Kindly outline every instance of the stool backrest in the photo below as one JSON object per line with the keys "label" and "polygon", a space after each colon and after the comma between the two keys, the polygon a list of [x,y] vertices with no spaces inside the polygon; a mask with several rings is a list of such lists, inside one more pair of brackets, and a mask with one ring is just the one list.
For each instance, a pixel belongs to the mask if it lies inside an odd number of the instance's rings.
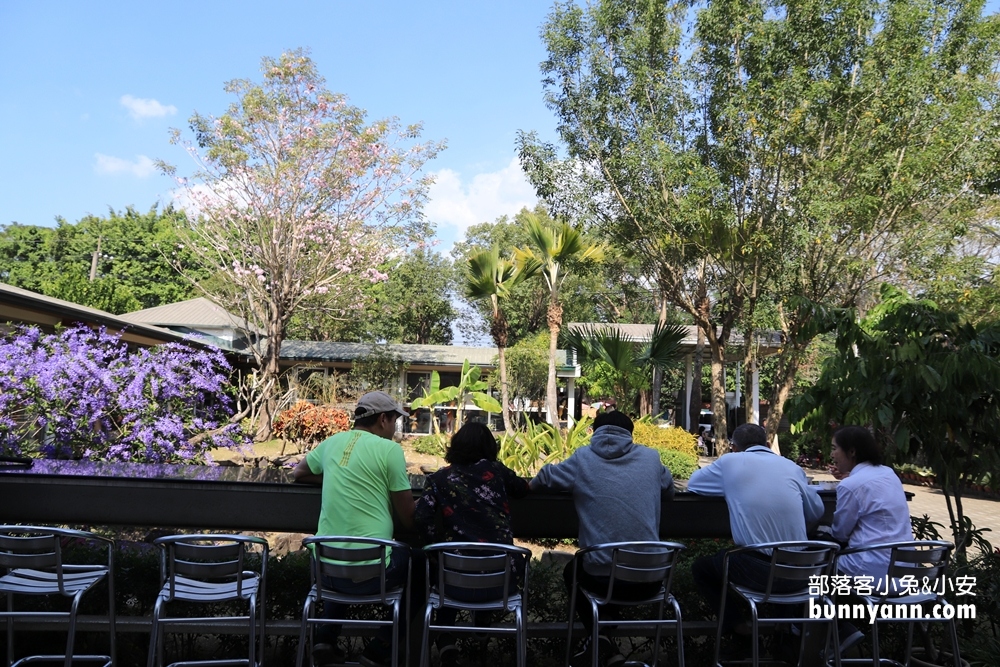
{"label": "stool backrest", "polygon": [[443,602],[453,606],[461,606],[464,598],[470,597],[475,592],[493,591],[495,601],[500,601],[505,609],[509,609],[512,597],[522,595],[525,589],[528,563],[531,551],[523,548],[505,544],[453,542],[430,545],[424,548],[428,558],[428,570],[432,567],[431,563],[436,557],[437,591]]}
{"label": "stool backrest", "polygon": [[678,556],[686,547],[680,543],[653,541],[638,541],[634,542],[606,543],[579,550],[577,557],[585,564],[587,556],[601,554],[610,559],[609,581],[607,590],[601,604],[607,604],[615,600],[615,588],[617,583],[640,583],[653,584],[660,581],[661,587],[658,596],[665,596],[671,589],[673,573]]}
{"label": "stool backrest", "polygon": [[388,595],[398,590],[386,587],[386,571],[392,549],[408,550],[405,544],[390,540],[349,536],[317,536],[304,539],[303,543],[312,553],[311,563],[312,583],[321,588],[325,586],[323,577],[330,577],[358,582],[377,578],[380,583],[380,593],[383,603],[387,603]]}

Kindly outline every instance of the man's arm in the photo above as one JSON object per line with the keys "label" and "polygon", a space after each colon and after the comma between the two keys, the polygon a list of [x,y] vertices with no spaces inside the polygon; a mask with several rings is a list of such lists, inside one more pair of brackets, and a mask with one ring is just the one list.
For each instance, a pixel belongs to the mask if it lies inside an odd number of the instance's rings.
{"label": "man's arm", "polygon": [[293,481],[298,483],[317,484],[321,485],[323,481],[323,475],[313,473],[304,457],[296,466],[293,470]]}
{"label": "man's arm", "polygon": [[404,490],[390,492],[391,502],[397,516],[404,527],[408,530],[413,529],[414,525],[415,503],[413,497],[412,490],[408,489]]}
{"label": "man's arm", "polygon": [[716,496],[724,496],[725,492],[722,473],[718,461],[709,465],[694,472],[689,479],[687,485],[687,491],[696,493],[701,495]]}
{"label": "man's arm", "polygon": [[662,470],[660,483],[661,487],[661,500],[669,500],[673,498],[675,493],[675,487],[671,472],[669,470],[666,466],[662,466]]}
{"label": "man's arm", "polygon": [[824,515],[825,509],[823,502],[816,489],[810,487],[805,472],[800,469],[800,482],[803,505],[804,515],[807,527],[810,531],[816,527]]}
{"label": "man's arm", "polygon": [[562,491],[572,491],[576,476],[575,471],[577,458],[580,454],[579,450],[561,463],[545,465],[529,483],[529,487],[531,491],[546,489]]}

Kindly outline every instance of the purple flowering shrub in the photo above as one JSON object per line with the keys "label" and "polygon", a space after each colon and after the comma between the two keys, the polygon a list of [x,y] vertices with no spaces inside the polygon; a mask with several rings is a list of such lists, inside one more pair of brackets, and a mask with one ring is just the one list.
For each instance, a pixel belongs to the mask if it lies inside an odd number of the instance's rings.
{"label": "purple flowering shrub", "polygon": [[211,436],[191,442],[192,436],[221,428],[232,414],[232,400],[228,394],[230,366],[220,351],[194,348],[177,343],[132,350],[118,336],[78,326],[45,336],[36,328],[21,328],[0,339],[0,453],[38,453],[51,458],[75,458],[156,463],[204,462],[212,447],[236,447],[246,443],[238,425],[228,426]]}

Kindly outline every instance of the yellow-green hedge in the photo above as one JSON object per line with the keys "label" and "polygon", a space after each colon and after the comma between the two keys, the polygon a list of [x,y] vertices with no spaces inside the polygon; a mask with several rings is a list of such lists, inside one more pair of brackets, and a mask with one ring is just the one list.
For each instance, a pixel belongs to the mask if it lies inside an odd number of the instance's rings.
{"label": "yellow-green hedge", "polygon": [[697,459],[698,454],[695,436],[680,428],[676,427],[662,428],[646,420],[638,420],[634,426],[633,439],[636,443],[659,449],[672,450],[693,456]]}

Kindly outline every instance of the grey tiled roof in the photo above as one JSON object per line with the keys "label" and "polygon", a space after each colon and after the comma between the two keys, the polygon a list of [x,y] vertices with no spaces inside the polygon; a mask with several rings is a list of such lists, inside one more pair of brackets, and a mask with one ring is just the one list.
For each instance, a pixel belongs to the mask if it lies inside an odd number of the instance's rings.
{"label": "grey tiled roof", "polygon": [[[651,324],[619,324],[571,322],[567,326],[571,331],[602,330],[610,329],[620,331],[625,338],[636,342],[646,342],[650,340],[655,327]],[[769,353],[777,352],[781,345],[781,333],[777,331],[763,331],[756,334],[758,344],[764,352]],[[698,327],[694,325],[684,325],[687,333],[681,347],[693,349],[697,344],[697,335]],[[733,332],[730,336],[730,344],[742,345],[744,341],[742,333]]]}
{"label": "grey tiled roof", "polygon": [[242,318],[232,314],[217,304],[204,297],[197,298],[133,312],[120,316],[127,321],[162,326],[182,326],[191,328],[206,327],[231,327],[242,330],[259,332]]}
{"label": "grey tiled roof", "polygon": [[[422,345],[388,344],[386,349],[406,363],[415,364],[450,365],[461,366],[466,358],[472,365],[490,366],[497,354],[497,348],[480,348],[439,345]],[[281,349],[281,358],[289,360],[332,361],[351,361],[369,354],[372,350],[372,345],[363,343],[303,341],[299,340],[284,340]]]}
{"label": "grey tiled roof", "polygon": [[[181,341],[188,338],[184,335],[146,323],[127,320],[125,316],[119,316],[100,310],[67,301],[3,283],[0,283],[0,305],[7,304],[46,313],[63,318],[63,323],[70,321],[96,324],[120,331],[129,330],[164,341]],[[17,321],[36,325],[39,321],[33,320],[26,311]]]}
{"label": "grey tiled roof", "polygon": [[[491,347],[482,348],[441,345],[389,344],[386,348],[405,363],[434,366],[452,366],[461,367],[467,358],[472,365],[492,367],[498,353],[497,348]],[[351,361],[371,353],[372,345],[363,343],[325,342],[287,340],[282,343],[280,359],[291,361],[315,361],[320,362]],[[558,350],[557,363],[566,359],[566,350]]]}

